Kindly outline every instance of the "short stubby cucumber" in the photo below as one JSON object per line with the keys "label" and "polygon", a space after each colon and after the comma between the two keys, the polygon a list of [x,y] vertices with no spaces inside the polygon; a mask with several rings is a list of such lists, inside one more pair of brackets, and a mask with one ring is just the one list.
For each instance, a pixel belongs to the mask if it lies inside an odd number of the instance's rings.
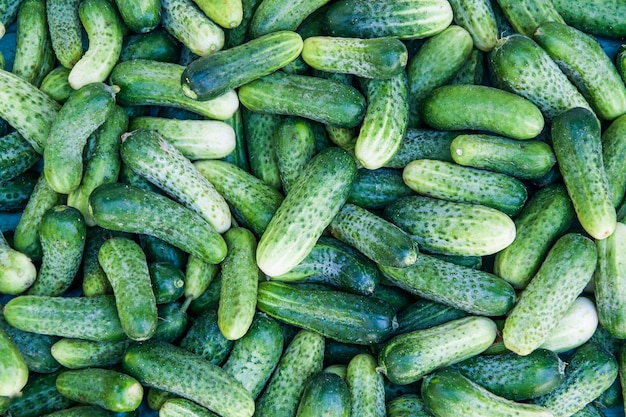
{"label": "short stubby cucumber", "polygon": [[27,290],[35,281],[37,274],[37,270],[32,260],[25,254],[11,247],[2,233],[0,231],[0,293],[5,294],[20,294]]}
{"label": "short stubby cucumber", "polygon": [[304,167],[313,157],[316,153],[315,140],[315,135],[310,123],[305,119],[294,117],[287,117],[282,119],[276,129],[274,137],[274,147],[276,158],[276,162],[284,193],[288,192],[290,187],[297,178]]}
{"label": "short stubby cucumber", "polygon": [[497,3],[509,22],[516,32],[526,36],[531,37],[539,25],[545,22],[552,22],[565,23],[559,13],[550,0],[497,0]]}
{"label": "short stubby cucumber", "polygon": [[51,354],[57,362],[67,369],[80,369],[92,367],[106,367],[114,365],[121,364],[125,350],[129,346],[130,340],[127,339],[114,342],[99,342],[70,338],[62,338],[51,346]]}
{"label": "short stubby cucumber", "polygon": [[256,38],[272,32],[283,30],[291,30],[295,31],[303,22],[307,17],[330,1],[328,0],[264,0],[259,2],[254,11],[250,21],[248,30],[251,37]]}
{"label": "short stubby cucumber", "polygon": [[195,0],[196,5],[202,10],[207,17],[225,29],[230,29],[237,28],[242,23],[244,11],[244,5],[242,0],[223,0],[219,1],[207,0]]}
{"label": "short stubby cucumber", "polygon": [[132,31],[140,33],[146,33],[152,31],[161,22],[161,5],[159,0],[115,0],[117,7],[123,21]]}
{"label": "short stubby cucumber", "polygon": [[120,54],[119,61],[126,61],[136,59],[150,59],[162,62],[167,62],[174,63],[178,62],[180,46],[176,40],[163,29],[159,28],[149,32],[136,34],[125,37]]}
{"label": "short stubby cucumber", "polygon": [[29,375],[29,371],[25,361],[16,344],[7,334],[4,330],[0,329],[0,347],[3,353],[0,363],[0,396],[7,397],[13,397],[21,395],[21,391],[25,386],[28,380]]}
{"label": "short stubby cucumber", "polygon": [[449,0],[450,4],[454,13],[454,21],[469,32],[472,38],[474,46],[479,50],[485,52],[492,50],[496,43],[499,34],[497,29],[497,25],[494,13],[492,9],[491,2],[486,0]]}
{"label": "short stubby cucumber", "polygon": [[68,83],[68,76],[70,71],[71,70],[62,66],[58,66],[47,74],[43,79],[39,87],[41,91],[45,92],[47,94],[52,98],[59,103],[64,103],[69,97],[74,90]]}
{"label": "short stubby cucumber", "polygon": [[369,210],[380,210],[395,200],[404,197],[409,196],[414,194],[412,190],[405,184],[402,178],[402,172],[396,169],[384,168],[373,170],[363,169],[358,169],[357,178],[351,191],[348,202]]}
{"label": "short stubby cucumber", "polygon": [[155,299],[157,304],[164,304],[177,301],[184,294],[185,274],[172,263],[163,261],[149,263],[148,267],[151,281]]}

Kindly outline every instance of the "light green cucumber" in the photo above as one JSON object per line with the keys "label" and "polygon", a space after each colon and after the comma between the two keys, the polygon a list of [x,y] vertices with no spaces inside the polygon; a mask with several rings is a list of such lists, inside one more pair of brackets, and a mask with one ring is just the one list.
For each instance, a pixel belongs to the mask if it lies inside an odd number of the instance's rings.
{"label": "light green cucumber", "polygon": [[80,59],[72,68],[68,78],[69,85],[76,90],[90,83],[102,82],[106,80],[118,60],[122,45],[123,28],[114,5],[107,0],[84,0],[79,7],[79,16],[89,40],[89,47]]}
{"label": "light green cucumber", "polygon": [[230,29],[237,28],[242,23],[244,12],[244,2],[241,0],[222,0],[218,1],[208,0],[195,0],[195,2],[202,11],[213,21],[225,29]]}
{"label": "light green cucumber", "polygon": [[450,144],[455,137],[462,133],[451,131],[441,131],[430,129],[418,129],[409,127],[406,131],[403,139],[397,152],[384,166],[390,168],[402,169],[409,163],[414,160],[423,159],[430,159],[453,162],[450,150]]}
{"label": "light green cucumber", "polygon": [[543,343],[576,298],[582,291],[592,277],[597,259],[597,251],[592,241],[582,235],[574,233],[568,233],[557,240],[548,253],[540,268],[520,296],[519,300],[506,319],[502,334],[505,346],[510,350],[521,355],[527,355],[537,348]]}
{"label": "light green cucumber", "polygon": [[565,0],[551,0],[554,7],[562,17],[566,23],[580,30],[593,35],[610,37],[611,38],[619,38],[626,35],[626,23],[622,18],[626,9],[626,5],[618,0],[612,0],[573,2]]}
{"label": "light green cucumber", "polygon": [[46,7],[45,0],[26,0],[21,3],[17,18],[17,26],[15,55],[12,69],[12,73],[34,84],[42,64],[43,64],[46,44],[49,36],[46,14]]}
{"label": "light green cucumber", "polygon": [[218,319],[217,310],[209,309],[199,315],[189,328],[180,342],[179,346],[195,354],[216,365],[221,366],[228,356],[233,346],[234,342],[226,338],[221,332],[218,325]]}
{"label": "light green cucumber", "polygon": [[196,5],[192,0],[161,0],[162,13],[161,24],[171,35],[184,45],[192,52],[197,55],[202,56],[208,55],[222,49],[224,45],[225,38],[223,29],[207,17]]}
{"label": "light green cucumber", "polygon": [[4,330],[0,329],[0,347],[3,353],[0,369],[0,396],[7,397],[13,397],[21,395],[21,391],[25,386],[28,380],[29,374],[29,370],[23,357],[14,341],[10,338]]}
{"label": "light green cucumber", "polygon": [[290,187],[302,171],[308,162],[312,159],[316,152],[315,145],[315,137],[310,123],[304,119],[293,117],[285,117],[277,127],[274,138],[274,145],[277,163],[282,186],[285,194],[289,191]]}
{"label": "light green cucumber", "polygon": [[515,225],[509,216],[497,210],[477,204],[458,203],[421,196],[410,196],[396,200],[385,207],[384,212],[384,217],[402,229],[413,237],[420,247],[432,252],[451,255],[472,256],[482,256],[494,254],[509,246],[515,238],[516,234]]}
{"label": "light green cucumber", "polygon": [[350,415],[356,415],[366,417],[383,417],[386,415],[385,398],[383,375],[377,365],[377,360],[370,354],[365,353],[359,354],[352,358],[348,364],[347,370],[346,381],[350,397]]}
{"label": "light green cucumber", "polygon": [[206,290],[219,271],[218,265],[207,263],[193,255],[189,256],[185,268],[184,287],[183,289],[185,300],[183,307],[185,311],[191,302],[201,296]]}
{"label": "light green cucumber", "polygon": [[0,233],[0,293],[5,294],[19,294],[24,292],[35,282],[37,275],[37,270],[31,259],[23,253],[11,247],[1,232]]}
{"label": "light green cucumber", "polygon": [[164,62],[177,63],[180,52],[180,46],[177,41],[162,28],[158,28],[146,33],[140,33],[131,35],[124,38],[119,60],[124,61],[139,59],[149,59]]}
{"label": "light green cucumber", "polygon": [[124,135],[120,150],[121,158],[125,164],[138,174],[146,178],[186,207],[199,215],[221,234],[231,227],[231,215],[227,203],[210,182],[196,170],[190,161],[177,149],[155,131],[140,129]]}
{"label": "light green cucumber", "polygon": [[357,170],[357,177],[347,201],[368,210],[378,210],[383,208],[397,199],[414,194],[412,190],[405,184],[402,178],[402,171],[388,168],[382,168],[374,170],[362,169]]}
{"label": "light green cucumber", "polygon": [[[616,226],[616,212],[611,198],[608,180],[603,164],[600,125],[599,121],[591,111],[583,108],[575,108],[564,112],[555,119],[551,129],[552,144],[562,176],[579,221],[586,232],[596,239],[604,239],[612,234]],[[588,198],[593,195],[593,199]]]}
{"label": "light green cucumber", "polygon": [[451,162],[421,159],[410,162],[403,170],[403,179],[408,186],[419,194],[426,196],[450,201],[485,205],[500,211],[510,216],[516,215],[523,207],[528,195],[525,185],[520,181],[508,175],[458,165]]}
{"label": "light green cucumber", "polygon": [[105,84],[97,82],[87,85],[73,93],[65,103],[51,126],[50,133],[44,152],[44,173],[51,188],[60,194],[68,194],[76,189],[80,184],[83,174],[83,151],[89,136],[109,117],[115,107],[115,94],[112,88]]}
{"label": "light green cucumber", "polygon": [[[115,236],[125,236],[121,233],[112,231],[96,226],[87,229],[87,233],[85,245],[83,252],[82,269],[83,278],[82,285],[83,295],[89,297],[99,295],[112,294],[112,289],[105,273],[99,263],[98,258],[98,253],[101,246],[106,240]],[[131,235],[124,235],[128,237]]]}
{"label": "light green cucumber", "polygon": [[626,142],[624,138],[623,130],[626,126],[626,115],[615,119],[603,132],[601,138],[602,145],[603,163],[609,184],[611,199],[615,207],[618,207],[623,198],[626,191],[626,177],[620,167],[620,163],[626,155]]}
{"label": "light green cucumber", "polygon": [[44,92],[57,102],[62,104],[66,101],[74,90],[68,83],[68,77],[71,70],[62,66],[58,66],[47,74],[45,78],[41,81],[40,90]]}
{"label": "light green cucumber", "polygon": [[146,33],[151,31],[157,27],[161,21],[161,5],[159,0],[114,0],[123,21],[128,28],[135,32],[142,33]]}
{"label": "light green cucumber", "polygon": [[414,382],[435,370],[462,361],[480,353],[490,346],[496,337],[496,325],[490,318],[475,316],[469,316],[427,329],[410,332],[395,337],[384,343],[378,355],[378,371],[383,373],[391,382],[402,385]]}
{"label": "light green cucumber", "polygon": [[57,61],[56,57],[52,48],[52,43],[49,36],[45,36],[45,41],[43,47],[43,52],[42,61],[38,71],[35,77],[34,84],[39,87],[44,79],[57,65]]}
{"label": "light green cucumber", "polygon": [[335,374],[324,371],[313,375],[306,385],[299,403],[295,417],[310,417],[322,414],[326,416],[339,417],[348,417],[350,414],[350,397],[348,389],[343,379],[339,376]]}
{"label": "light green cucumber", "polygon": [[497,0],[497,2],[508,21],[517,33],[530,37],[533,35],[538,26],[545,22],[553,22],[564,23],[563,19],[550,0],[524,0],[520,1],[512,0]]}
{"label": "light green cucumber", "polygon": [[588,298],[579,295],[570,306],[563,317],[559,321],[558,325],[552,330],[547,338],[540,347],[558,353],[566,352],[576,348],[587,342],[593,335],[597,328],[598,324],[598,315],[596,309],[595,303]]}
{"label": "light green cucumber", "polygon": [[251,19],[249,29],[249,34],[253,39],[274,32],[282,30],[290,30],[295,31],[306,18],[314,12],[330,1],[328,0],[263,0],[257,6]]}
{"label": "light green cucumber", "polygon": [[162,261],[150,263],[148,267],[155,299],[157,304],[164,304],[174,302],[183,296],[185,283],[184,281],[185,275],[181,270],[171,263]]}
{"label": "light green cucumber", "polygon": [[225,47],[229,48],[240,45],[248,39],[248,30],[251,20],[256,9],[262,0],[242,0],[241,2],[243,10],[240,24],[236,27],[230,28],[225,31],[226,40],[225,41]]}
{"label": "light green cucumber", "polygon": [[124,340],[113,342],[98,342],[80,339],[62,338],[52,345],[50,351],[55,360],[64,367],[70,369],[80,369],[92,367],[108,367],[114,365],[121,364],[124,353],[129,344],[129,340]]}
{"label": "light green cucumber", "polygon": [[217,415],[210,411],[205,407],[200,406],[192,401],[182,398],[173,398],[165,401],[159,409],[159,417],[216,417]]}
{"label": "light green cucumber", "polygon": [[17,132],[13,132],[3,136],[0,140],[0,176],[4,181],[9,180],[25,172],[40,160],[40,156],[28,142]]}
{"label": "light green cucumber", "polygon": [[82,214],[75,208],[63,205],[58,205],[46,212],[42,218],[39,235],[42,248],[42,263],[39,269],[36,281],[28,290],[28,294],[46,296],[60,296],[70,287],[78,272],[81,263],[86,237],[86,225]]}
{"label": "light green cucumber", "polygon": [[251,174],[276,190],[280,190],[281,184],[280,173],[277,159],[275,142],[274,138],[278,127],[283,118],[281,115],[249,111],[245,108],[242,108],[242,118],[245,141],[249,164],[249,171]]}
{"label": "light green cucumber", "polygon": [[67,69],[71,69],[80,59],[83,56],[81,22],[79,16],[78,10],[81,0],[46,0],[46,11],[47,19],[52,45],[55,55],[62,66]]}
{"label": "light green cucumber", "polygon": [[497,29],[497,25],[490,1],[484,0],[452,0],[450,2],[454,15],[454,21],[469,32],[472,38],[474,46],[480,51],[489,52],[495,45],[499,34]]}

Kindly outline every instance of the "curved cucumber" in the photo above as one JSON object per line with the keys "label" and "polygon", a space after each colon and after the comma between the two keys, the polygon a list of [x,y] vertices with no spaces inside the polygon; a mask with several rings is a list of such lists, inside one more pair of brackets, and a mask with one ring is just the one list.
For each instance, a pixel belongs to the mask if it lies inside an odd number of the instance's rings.
{"label": "curved cucumber", "polygon": [[305,387],[302,394],[295,417],[313,417],[321,414],[330,417],[350,417],[350,397],[346,383],[340,376],[324,371],[315,374],[310,378]]}
{"label": "curved cucumber", "polygon": [[355,355],[349,362],[347,368],[346,381],[350,396],[350,415],[369,417],[382,417],[386,416],[385,399],[384,378],[377,365],[376,359],[370,354],[366,353]]}
{"label": "curved cucumber", "polygon": [[314,133],[310,123],[304,119],[293,117],[287,117],[282,119],[276,129],[274,137],[274,146],[276,157],[276,162],[284,193],[286,194],[306,165],[313,157],[316,154]]}
{"label": "curved cucumber", "polygon": [[204,56],[218,51],[223,48],[225,37],[223,29],[210,19],[196,5],[192,0],[161,0],[162,15],[161,24],[170,34],[188,48],[190,52],[200,56]]}
{"label": "curved cucumber", "polygon": [[98,342],[80,339],[62,338],[52,345],[50,351],[55,360],[64,367],[70,369],[78,369],[94,367],[106,367],[114,365],[121,364],[124,353],[129,344],[129,340],[124,340],[112,342]]}
{"label": "curved cucumber", "polygon": [[159,0],[115,0],[117,7],[123,21],[133,32],[144,33],[152,31],[161,21],[161,5]]}
{"label": "curved cucumber", "polygon": [[53,50],[58,60],[64,68],[70,69],[79,61],[83,54],[82,43],[82,27],[78,11],[81,0],[46,0],[46,9],[47,21]]}
{"label": "curved cucumber", "polygon": [[492,50],[496,43],[499,34],[497,29],[497,25],[491,2],[484,0],[449,0],[454,14],[454,21],[469,32],[472,38],[474,47],[479,50],[485,52]]}
{"label": "curved cucumber", "polygon": [[4,330],[0,329],[0,348],[3,353],[0,362],[0,396],[9,397],[19,396],[22,390],[26,385],[29,375],[29,371],[25,361],[16,344],[7,334]]}
{"label": "curved cucumber", "polygon": [[19,294],[25,291],[35,282],[37,274],[37,270],[31,259],[26,255],[19,251],[14,249],[10,246],[0,231],[0,293],[5,294]]}
{"label": "curved cucumber", "polygon": [[33,84],[36,84],[36,79],[43,64],[46,51],[46,43],[50,41],[46,16],[46,7],[45,0],[26,0],[21,2],[20,8],[18,12],[17,21],[16,46],[12,72],[20,77]]}

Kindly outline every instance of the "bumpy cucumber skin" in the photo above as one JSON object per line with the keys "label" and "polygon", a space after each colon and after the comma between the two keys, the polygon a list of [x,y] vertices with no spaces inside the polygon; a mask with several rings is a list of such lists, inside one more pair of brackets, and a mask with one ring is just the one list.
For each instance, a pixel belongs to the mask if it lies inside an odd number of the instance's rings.
{"label": "bumpy cucumber skin", "polygon": [[11,325],[21,330],[43,334],[97,341],[118,341],[126,338],[118,317],[113,296],[85,297],[53,297],[29,295],[24,295],[11,299],[4,307],[5,320]]}
{"label": "bumpy cucumber skin", "polygon": [[377,343],[387,338],[396,326],[394,309],[385,301],[372,297],[368,297],[337,291],[300,289],[295,286],[278,282],[263,282],[259,284],[257,306],[259,310],[282,321],[319,333],[327,337],[343,342],[355,344],[368,344]]}
{"label": "bumpy cucumber skin", "polygon": [[422,330],[436,326],[454,320],[462,318],[468,315],[466,312],[445,305],[440,303],[422,299],[399,310],[397,315],[398,323],[398,327],[395,333],[396,335],[418,330]]}
{"label": "bumpy cucumber skin", "polygon": [[248,155],[249,167],[248,172],[276,190],[280,190],[281,186],[281,180],[275,147],[275,142],[274,138],[277,129],[283,119],[282,115],[249,111],[244,107],[242,110],[242,119],[246,150]]}
{"label": "bumpy cucumber skin", "polygon": [[490,273],[457,265],[420,253],[415,264],[406,268],[395,268],[380,266],[382,273],[395,285],[407,291],[427,299],[438,302],[475,314],[490,316],[500,316],[509,311],[515,302],[515,291],[506,281]]}
{"label": "bumpy cucumber skin", "polygon": [[135,32],[144,33],[152,31],[161,21],[161,5],[159,0],[115,0],[117,7],[122,19],[129,29]]}
{"label": "bumpy cucumber skin", "polygon": [[507,19],[515,30],[517,32],[529,37],[533,35],[538,26],[545,22],[552,22],[565,23],[563,19],[558,12],[550,0],[524,0],[520,1],[514,0],[496,0]]}
{"label": "bumpy cucumber skin", "polygon": [[97,405],[108,410],[116,412],[129,412],[137,409],[142,401],[143,389],[140,383],[133,378],[123,373],[107,369],[95,368],[90,368],[79,370],[67,370],[60,373],[56,380],[57,389],[62,395],[70,399],[81,403]]}
{"label": "bumpy cucumber skin", "polygon": [[180,342],[179,346],[199,356],[216,365],[220,366],[227,358],[233,346],[234,342],[226,338],[221,332],[218,326],[218,316],[216,310],[208,309],[198,316]]}
{"label": "bumpy cucumber skin", "polygon": [[275,276],[287,272],[297,265],[311,250],[322,233],[345,202],[356,176],[356,163],[349,153],[338,148],[328,148],[315,156],[307,165],[293,186],[292,192],[288,194],[270,221],[258,244],[256,258],[260,269],[269,276]]}
{"label": "bumpy cucumber skin", "polygon": [[452,9],[447,1],[435,0],[405,0],[381,4],[363,0],[353,1],[343,0],[334,3],[327,12],[324,23],[329,34],[333,36],[365,38],[373,38],[390,36],[402,39],[427,38],[440,32],[449,26],[453,19]]}
{"label": "bumpy cucumber skin", "polygon": [[48,374],[32,375],[24,389],[21,396],[13,398],[12,402],[9,409],[11,416],[20,417],[36,417],[57,411],[65,409],[71,406],[74,403],[60,394],[56,388],[55,382],[59,372]]}
{"label": "bumpy cucumber skin", "polygon": [[131,346],[124,355],[123,370],[140,381],[144,386],[153,387],[169,391],[191,400],[223,416],[236,417],[250,417],[254,414],[255,406],[254,402],[247,390],[235,379],[220,368],[200,357],[168,343],[147,341],[140,345]]}
{"label": "bumpy cucumber skin", "polygon": [[[90,209],[98,226],[113,230],[149,234],[165,241],[189,253],[197,256],[209,263],[220,263],[226,255],[226,245],[222,237],[203,219],[197,214],[177,203],[163,196],[131,186],[117,183],[100,185],[90,196]],[[151,210],[155,211],[151,219],[147,218],[146,213]]]}
{"label": "bumpy cucumber skin", "polygon": [[[533,36],[536,42],[544,48],[570,79],[579,89],[591,105],[598,117],[607,120],[612,120],[626,112],[626,87],[614,65],[595,38],[563,23],[549,22],[539,25]],[[572,59],[573,54],[577,55],[578,59]]]}
{"label": "bumpy cucumber skin", "polygon": [[575,212],[563,184],[546,187],[534,194],[515,219],[516,234],[515,239],[509,246],[497,254],[494,263],[494,273],[507,281],[516,288],[524,288],[539,268],[547,252],[556,239],[566,232],[575,218]]}
{"label": "bumpy cucumber skin", "polygon": [[507,175],[458,165],[450,162],[424,159],[411,161],[403,170],[403,180],[408,186],[419,194],[455,202],[461,202],[485,205],[500,211],[510,216],[518,214],[523,207],[528,195],[525,185],[520,181]]}
{"label": "bumpy cucumber skin", "polygon": [[626,116],[620,116],[613,121],[603,132],[601,138],[602,145],[603,163],[609,184],[611,199],[615,207],[618,207],[623,198],[626,191],[626,176],[621,168],[621,163],[626,157],[626,130]]}
{"label": "bumpy cucumber skin", "polygon": [[482,256],[494,254],[509,246],[514,239],[516,234],[515,224],[507,215],[497,210],[482,205],[450,202],[443,200],[419,196],[411,196],[398,199],[386,206],[383,213],[384,217],[408,233],[416,240],[420,247],[432,252],[452,255],[469,256]]}
{"label": "bumpy cucumber skin", "polygon": [[189,256],[185,267],[184,288],[184,295],[186,299],[186,303],[189,303],[203,294],[219,271],[218,265],[207,263],[194,256]]}
{"label": "bumpy cucumber skin", "polygon": [[185,276],[183,272],[173,264],[168,262],[159,261],[148,264],[153,291],[155,298],[157,304],[163,304],[177,301],[183,295],[185,282],[184,283]]}
{"label": "bumpy cucumber skin", "polygon": [[521,355],[527,355],[540,346],[567,310],[571,304],[582,291],[591,278],[595,268],[597,259],[597,251],[592,241],[582,235],[575,233],[569,233],[558,239],[548,253],[540,268],[522,293],[517,303],[507,317],[502,334],[505,345],[508,349]]}
{"label": "bumpy cucumber skin", "polygon": [[[572,202],[578,219],[586,232],[596,239],[603,239],[609,236],[614,230],[616,226],[616,213],[611,198],[608,180],[603,164],[600,125],[599,121],[591,111],[583,108],[575,108],[564,112],[555,119],[551,131],[552,143],[563,179]],[[588,198],[593,195],[593,199]]]}
{"label": "bumpy cucumber skin", "polygon": [[19,396],[22,390],[25,386],[27,382],[29,374],[29,370],[23,357],[14,341],[10,338],[4,330],[0,329],[0,348],[3,352],[1,364],[0,381],[0,396],[9,397]]}
{"label": "bumpy cucumber skin", "polygon": [[246,147],[246,138],[244,130],[242,112],[239,108],[231,117],[225,120],[225,123],[231,127],[235,134],[235,148],[231,153],[223,158],[224,161],[229,162],[249,172],[250,168],[248,158]]}
{"label": "bumpy cucumber skin", "polygon": [[68,83],[68,76],[70,71],[71,70],[62,66],[58,66],[47,74],[43,79],[39,87],[41,91],[45,92],[47,94],[52,98],[59,103],[64,103],[69,97],[74,90]]}
{"label": "bumpy cucumber skin", "polygon": [[17,33],[15,54],[12,72],[29,82],[34,84],[42,65],[46,44],[49,40],[48,25],[47,25],[45,0],[26,0],[21,3],[18,13],[17,24]]}
{"label": "bumpy cucumber skin", "polygon": [[188,328],[189,317],[184,310],[183,312],[181,303],[177,302],[172,302],[170,303],[158,305],[158,314],[160,319],[153,337],[154,340],[158,340],[170,343],[180,339]]}
{"label": "bumpy cucumber skin", "polygon": [[192,401],[182,398],[172,398],[165,401],[158,410],[158,415],[161,417],[216,417],[217,415],[210,411],[208,409],[197,404]]}
{"label": "bumpy cucumber skin", "polygon": [[79,18],[78,9],[81,0],[46,0],[46,8],[47,20],[53,49],[58,60],[64,68],[71,69],[79,59],[83,56],[82,42],[81,23]]}
{"label": "bumpy cucumber skin", "polygon": [[376,359],[371,354],[365,353],[361,353],[352,358],[348,364],[347,370],[346,381],[350,396],[350,415],[369,417],[383,417],[386,415],[384,382],[383,375],[379,372]]}
{"label": "bumpy cucumber skin", "polygon": [[27,290],[33,283],[36,279],[37,275],[37,270],[34,264],[30,258],[24,254],[16,250],[11,247],[2,233],[0,233],[0,293],[5,294],[20,294]]}
{"label": "bumpy cucumber skin", "polygon": [[109,85],[101,83],[91,83],[72,94],[59,112],[59,114],[51,126],[50,133],[44,152],[44,173],[51,188],[59,193],[68,194],[76,189],[80,184],[83,173],[83,151],[89,136],[100,126],[104,123],[114,109],[115,103],[115,94]]}
{"label": "bumpy cucumber skin", "polygon": [[161,24],[171,35],[177,39],[192,52],[197,55],[202,56],[208,55],[222,49],[224,45],[224,30],[212,21],[190,0],[161,0],[162,14]]}
{"label": "bumpy cucumber skin", "polygon": [[112,412],[106,410],[101,407],[93,405],[78,405],[76,406],[72,406],[63,410],[59,410],[49,414],[46,414],[46,417],[83,417],[87,416],[92,417],[111,417]]}
{"label": "bumpy cucumber skin", "polygon": [[256,38],[272,32],[283,30],[291,30],[295,31],[306,18],[314,12],[330,1],[328,0],[262,0],[255,9],[249,24],[249,34],[252,38]]}
{"label": "bumpy cucumber skin", "polygon": [[17,132],[13,132],[0,138],[0,177],[5,181],[13,178],[25,172],[40,160],[40,156],[28,142]]}
{"label": "bumpy cucumber skin", "polygon": [[368,210],[380,210],[397,199],[408,196],[413,195],[413,191],[405,184],[402,178],[402,171],[388,168],[381,168],[376,170],[360,169],[357,172],[357,176],[347,202],[361,207]]}
{"label": "bumpy cucumber skin", "polygon": [[626,36],[626,23],[622,18],[626,12],[626,5],[618,0],[605,1],[587,0],[581,0],[574,2],[566,0],[551,0],[554,7],[565,21],[569,25],[590,34],[615,38]]}
{"label": "bumpy cucumber skin", "polygon": [[463,376],[457,371],[450,369],[445,369],[432,374],[426,377],[422,385],[422,396],[427,407],[439,417],[452,417],[462,415],[468,415],[502,417],[514,415],[522,417],[550,417],[554,415],[548,409],[535,405],[514,402],[498,396],[494,394]]}
{"label": "bumpy cucumber skin", "polygon": [[181,79],[182,88],[185,94],[193,99],[208,100],[218,97],[226,92],[280,69],[298,57],[303,47],[303,41],[298,33],[290,31],[281,31],[268,34],[232,48],[220,51],[205,57],[198,58],[188,65],[183,72]]}
{"label": "bumpy cucumber skin", "polygon": [[426,408],[421,396],[414,394],[405,394],[390,400],[386,402],[386,412],[388,417],[403,417],[407,416],[420,417],[432,417],[432,415]]}
{"label": "bumpy cucumber skin", "polygon": [[106,80],[117,61],[122,47],[123,29],[114,5],[107,0],[84,0],[79,7],[79,16],[89,39],[89,48],[73,67],[68,77],[69,84],[77,90],[88,84]]}
{"label": "bumpy cucumber skin", "polygon": [[469,32],[472,38],[474,46],[479,50],[485,52],[492,50],[496,43],[499,34],[497,29],[497,25],[490,1],[484,0],[451,0],[450,2],[454,15],[454,21]]}
{"label": "bumpy cucumber skin", "polygon": [[37,182],[37,174],[33,171],[27,171],[11,179],[0,183],[0,211],[12,213],[22,211],[28,203],[29,197],[33,190]]}
{"label": "bumpy cucumber skin", "polygon": [[322,370],[325,342],[323,337],[316,333],[301,329],[295,336],[284,352],[262,395],[257,399],[255,417],[291,417],[295,415],[299,401],[308,379],[313,375]]}
{"label": "bumpy cucumber skin", "polygon": [[155,131],[140,129],[123,136],[120,152],[123,162],[138,174],[146,178],[191,210],[198,214],[212,226],[219,233],[223,233],[231,227],[231,216],[229,208],[223,197],[218,193],[210,182],[196,170],[192,164],[182,153]]}
{"label": "bumpy cucumber skin", "polygon": [[280,123],[276,129],[274,140],[274,145],[276,156],[276,161],[282,186],[285,194],[289,192],[290,187],[302,171],[308,162],[312,159],[316,152],[315,145],[315,138],[314,133],[309,122],[302,118],[286,117]]}
{"label": "bumpy cucumber skin", "polygon": [[27,293],[32,295],[60,296],[70,287],[79,269],[81,263],[86,237],[86,225],[82,214],[75,208],[61,205],[51,209],[44,214],[40,228],[40,239],[43,256],[37,279]]}
{"label": "bumpy cucumber skin", "polygon": [[474,84],[478,85],[482,84],[485,76],[484,59],[485,53],[475,48],[470,53],[469,57],[468,57],[450,82],[452,84]]}
{"label": "bumpy cucumber skin", "polygon": [[551,350],[556,353],[563,353],[579,347],[591,338],[598,327],[598,315],[596,309],[595,303],[588,298],[581,296],[575,299],[559,322],[556,328],[552,330],[550,334],[540,347]]}
{"label": "bumpy cucumber skin", "polygon": [[305,117],[322,123],[340,127],[355,127],[360,123],[364,115],[366,106],[365,100],[361,94],[353,87],[329,80],[310,76],[288,74],[277,72],[251,82],[240,87],[238,93],[241,103],[251,111],[275,114],[284,114]]}
{"label": "bumpy cucumber skin", "polygon": [[149,339],[155,332],[157,325],[157,307],[145,254],[137,243],[127,238],[114,237],[104,242],[100,248],[98,255],[98,259],[112,287],[120,322],[127,336],[133,340],[140,341]]}
{"label": "bumpy cucumber skin", "polygon": [[50,351],[55,360],[64,367],[70,369],[79,369],[91,367],[106,367],[114,365],[121,364],[124,353],[129,344],[129,340],[123,340],[115,342],[97,342],[79,339],[63,338],[52,345]]}
{"label": "bumpy cucumber skin", "polygon": [[530,38],[517,34],[501,38],[489,56],[490,64],[497,83],[503,88],[529,100],[539,108],[547,120],[551,120],[565,110],[576,107],[590,108],[589,104],[574,86],[561,71],[558,66],[543,49]]}
{"label": "bumpy cucumber skin", "polygon": [[330,417],[350,417],[350,396],[345,382],[340,376],[324,371],[312,376],[306,385],[299,403],[295,417],[313,417],[321,414]]}
{"label": "bumpy cucumber skin", "polygon": [[406,131],[405,135],[397,152],[385,165],[386,168],[402,169],[409,163],[414,160],[423,159],[430,159],[453,162],[450,150],[450,145],[453,139],[461,133],[459,132],[449,131],[447,132],[429,129],[418,129],[409,127]]}
{"label": "bumpy cucumber skin", "polygon": [[163,29],[156,29],[149,32],[136,34],[125,37],[120,54],[119,61],[126,61],[136,59],[148,59],[157,61],[174,63],[178,62],[179,54],[179,45],[177,41]]}

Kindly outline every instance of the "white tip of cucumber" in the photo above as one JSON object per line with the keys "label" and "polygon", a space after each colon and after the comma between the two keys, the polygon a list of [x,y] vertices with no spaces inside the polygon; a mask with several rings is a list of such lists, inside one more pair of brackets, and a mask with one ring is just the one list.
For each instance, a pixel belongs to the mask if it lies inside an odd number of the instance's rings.
{"label": "white tip of cucumber", "polygon": [[197,95],[187,84],[185,84],[190,82],[189,78],[186,78],[185,81],[186,82],[182,84],[182,89],[184,93],[186,96],[195,100],[199,97]]}

